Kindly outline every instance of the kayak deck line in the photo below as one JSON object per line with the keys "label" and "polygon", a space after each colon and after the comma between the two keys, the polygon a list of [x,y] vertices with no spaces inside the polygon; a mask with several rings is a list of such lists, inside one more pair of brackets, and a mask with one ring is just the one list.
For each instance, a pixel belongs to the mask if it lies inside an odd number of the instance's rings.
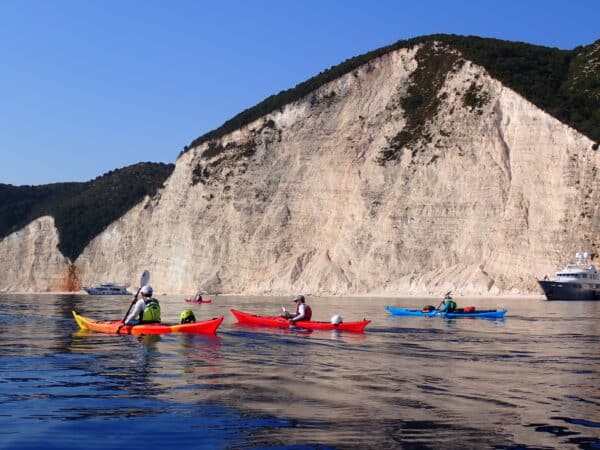
{"label": "kayak deck line", "polygon": [[[292,325],[298,328],[316,330],[334,330],[358,332],[363,332],[365,328],[371,321],[364,318],[364,320],[355,322],[343,322],[338,325],[335,325],[329,322],[313,321],[297,321]],[[279,316],[261,316],[232,309],[230,311],[238,321],[239,324],[283,328],[289,328],[290,324],[288,320]]]}
{"label": "kayak deck line", "polygon": [[175,324],[171,325],[162,323],[150,323],[134,325],[123,325],[122,320],[102,321],[97,321],[80,315],[72,311],[73,316],[80,328],[88,330],[114,334],[129,334],[133,335],[148,334],[165,334],[174,333],[197,334],[214,334],[223,321],[223,317],[214,318],[209,320],[182,324]]}

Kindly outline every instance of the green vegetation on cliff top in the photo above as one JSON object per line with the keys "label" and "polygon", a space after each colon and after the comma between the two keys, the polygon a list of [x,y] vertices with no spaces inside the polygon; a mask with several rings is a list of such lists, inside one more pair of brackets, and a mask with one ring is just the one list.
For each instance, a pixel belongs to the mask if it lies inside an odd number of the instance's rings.
{"label": "green vegetation on cliff top", "polygon": [[374,59],[401,48],[410,48],[418,44],[434,41],[438,41],[458,50],[468,59],[485,68],[492,76],[559,120],[573,127],[596,142],[600,142],[600,40],[588,46],[567,50],[538,46],[525,43],[469,36],[438,34],[399,41],[393,44],[347,60],[289,89],[267,98],[258,104],[239,113],[220,127],[197,138],[184,148],[184,152],[202,143],[219,138],[261,117],[302,98],[322,86],[350,72]]}
{"label": "green vegetation on cliff top", "polygon": [[0,184],[0,239],[22,228],[32,221],[42,216],[49,215],[53,217],[59,234],[59,251],[73,261],[79,256],[87,244],[113,222],[124,214],[147,195],[154,195],[174,169],[174,164],[152,163],[140,163],[109,172],[91,181],[82,183],[60,183],[37,186],[17,186]]}

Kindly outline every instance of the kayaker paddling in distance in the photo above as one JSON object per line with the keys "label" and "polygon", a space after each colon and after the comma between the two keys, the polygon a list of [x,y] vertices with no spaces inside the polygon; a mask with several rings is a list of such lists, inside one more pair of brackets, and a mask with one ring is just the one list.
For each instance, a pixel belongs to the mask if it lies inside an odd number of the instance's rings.
{"label": "kayaker paddling in distance", "polygon": [[456,302],[452,301],[451,291],[450,291],[445,294],[445,295],[437,309],[439,313],[440,312],[452,312],[456,310],[457,306]]}
{"label": "kayaker paddling in distance", "polygon": [[283,317],[289,320],[290,324],[292,324],[298,321],[304,320],[306,321],[311,320],[312,315],[312,311],[309,305],[305,304],[305,299],[304,295],[296,295],[293,300],[294,303],[296,303],[296,310],[295,314],[291,314],[284,310],[284,314]]}
{"label": "kayaker paddling in distance", "polygon": [[142,323],[157,323],[161,321],[160,312],[160,305],[157,299],[152,297],[153,293],[152,287],[148,285],[144,285],[140,290],[141,297],[138,301],[136,294],[133,298],[132,303],[135,303],[133,309],[125,319],[124,321],[124,325],[134,325]]}

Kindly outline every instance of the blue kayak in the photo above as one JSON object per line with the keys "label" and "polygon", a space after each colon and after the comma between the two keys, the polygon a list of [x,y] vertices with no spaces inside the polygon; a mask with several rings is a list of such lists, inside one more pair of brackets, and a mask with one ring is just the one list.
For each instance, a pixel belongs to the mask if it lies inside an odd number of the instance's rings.
{"label": "blue kayak", "polygon": [[384,307],[393,315],[398,316],[414,316],[437,317],[453,318],[470,317],[495,318],[501,318],[505,315],[507,311],[506,309],[494,310],[475,310],[466,312],[458,310],[451,312],[441,312],[437,310],[427,311],[412,309],[406,309],[389,306]]}

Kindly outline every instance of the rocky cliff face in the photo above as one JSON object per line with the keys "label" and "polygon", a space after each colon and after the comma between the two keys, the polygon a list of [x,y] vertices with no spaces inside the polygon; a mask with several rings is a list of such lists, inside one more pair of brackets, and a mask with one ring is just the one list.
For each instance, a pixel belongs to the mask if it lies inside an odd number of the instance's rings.
{"label": "rocky cliff face", "polygon": [[[150,269],[156,291],[188,293],[198,289],[230,293],[257,294],[288,294],[295,292],[329,295],[379,294],[383,295],[436,294],[451,289],[464,294],[539,293],[535,279],[550,273],[577,249],[600,254],[599,168],[600,152],[592,150],[593,142],[540,110],[455,53],[435,45],[427,51],[442,60],[427,68],[419,47],[389,53],[319,89],[311,95],[222,138],[206,142],[181,155],[172,174],[159,194],[144,200],[95,239],[71,267],[56,254],[54,241],[46,236],[41,246],[52,254],[44,266],[52,280],[32,280],[32,249],[21,244],[36,225],[41,236],[53,234],[36,223],[0,242],[2,261],[14,268],[0,284],[7,289],[51,289],[55,279],[66,272],[83,284],[111,280],[136,280],[143,269]],[[434,82],[423,83],[424,69],[431,70]]]}
{"label": "rocky cliff face", "polygon": [[70,273],[73,269],[68,260],[57,249],[59,238],[52,218],[45,216],[32,222],[24,228],[0,241],[0,285],[2,291],[32,292],[76,290],[80,288],[77,284],[77,278]]}

